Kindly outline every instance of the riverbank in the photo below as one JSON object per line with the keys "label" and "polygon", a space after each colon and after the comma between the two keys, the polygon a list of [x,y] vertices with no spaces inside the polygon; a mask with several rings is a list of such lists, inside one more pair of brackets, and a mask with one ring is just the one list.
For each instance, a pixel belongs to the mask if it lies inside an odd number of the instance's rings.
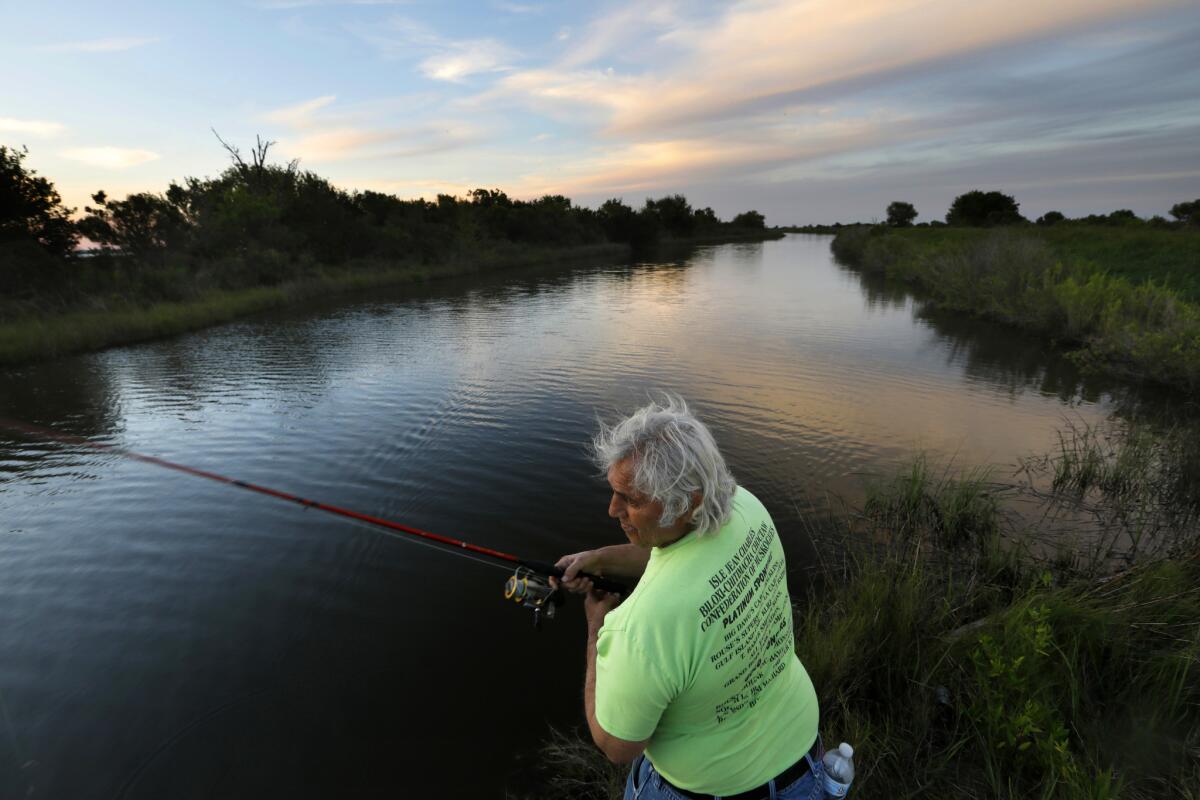
{"label": "riverbank", "polygon": [[1164,384],[1192,393],[1200,392],[1200,236],[1189,230],[1126,229],[1068,225],[1049,228],[976,229],[855,227],[842,230],[831,243],[836,258],[848,266],[919,287],[927,304],[993,319],[1038,333],[1076,350],[1075,357],[1086,365],[1134,379]]}
{"label": "riverbank", "polygon": [[[1194,426],[1154,432],[1137,426],[1120,431],[1078,430],[1065,432],[1058,452],[1023,464],[1027,474],[1046,479],[1001,486],[987,470],[954,475],[918,456],[906,471],[871,488],[863,505],[814,523],[811,534],[827,544],[819,583],[796,609],[796,650],[818,690],[825,742],[852,741],[858,754],[854,794],[861,798],[945,796],[1004,798],[1193,797],[1200,780],[1200,622],[1200,462],[1194,454],[1200,433]],[[538,797],[618,799],[623,768],[607,765],[582,734],[555,732],[541,754],[548,788]],[[1052,511],[1036,526],[1026,526],[1004,510],[1015,493]],[[1048,521],[1082,514],[1095,524],[1056,531]]]}
{"label": "riverbank", "polygon": [[[171,336],[330,294],[458,277],[525,266],[611,261],[631,257],[631,249],[625,244],[605,243],[564,247],[500,247],[471,254],[464,254],[436,263],[396,263],[372,259],[316,270],[305,276],[271,285],[232,289],[208,289],[176,301],[139,304],[114,296],[96,300],[92,308],[49,313],[31,313],[0,324],[0,367]],[[782,238],[780,231],[736,231],[724,236],[664,240],[658,247],[669,249],[727,242],[751,242]]]}

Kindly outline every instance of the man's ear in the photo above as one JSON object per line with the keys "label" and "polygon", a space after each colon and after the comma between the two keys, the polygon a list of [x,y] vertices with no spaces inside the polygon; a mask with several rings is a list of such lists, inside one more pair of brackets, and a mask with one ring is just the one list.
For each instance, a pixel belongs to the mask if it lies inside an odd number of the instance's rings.
{"label": "man's ear", "polygon": [[699,508],[703,500],[703,493],[698,490],[692,492],[691,496],[690,509],[689,507],[690,514],[689,518],[693,518],[696,512]]}

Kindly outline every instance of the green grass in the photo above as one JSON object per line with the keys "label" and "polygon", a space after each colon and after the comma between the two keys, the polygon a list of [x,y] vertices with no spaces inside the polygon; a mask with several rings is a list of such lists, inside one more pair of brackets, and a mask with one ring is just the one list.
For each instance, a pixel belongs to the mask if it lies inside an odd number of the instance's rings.
{"label": "green grass", "polygon": [[[1062,542],[1053,557],[1039,554],[1037,533],[1003,510],[1004,495],[1021,488],[996,485],[986,470],[954,474],[920,456],[893,478],[870,487],[864,505],[814,524],[812,534],[845,558],[825,560],[821,581],[797,607],[796,648],[820,695],[822,733],[827,742],[851,741],[858,755],[854,795],[863,798],[1200,798],[1200,536],[1193,518],[1176,518],[1153,535],[1173,538],[1172,549],[1148,547],[1118,559],[1091,556],[1090,541]],[[622,769],[610,766],[581,733],[556,734],[545,750],[546,797],[619,798]],[[1157,455],[1122,458],[1120,448],[1083,458],[1101,462],[1091,473],[1123,474],[1120,503],[1154,503],[1175,469],[1163,452],[1188,445],[1187,433],[1154,431],[1155,442],[1129,441],[1126,446]],[[1079,461],[1072,445],[1043,461],[1049,475],[1075,474]],[[1075,507],[1079,488],[1068,481],[1038,498],[1050,506]],[[1137,427],[1122,432],[1137,439],[1152,434]],[[1061,557],[1073,545],[1083,557]],[[1114,514],[1109,524],[1125,524]]]}
{"label": "green grass", "polygon": [[1200,235],[1189,229],[1158,229],[1141,226],[1125,227],[1109,227],[1065,224],[1036,230],[1059,260],[1084,263],[1111,276],[1125,279],[1135,284],[1150,282],[1176,290],[1180,298],[1193,303],[1200,302]]}
{"label": "green grass", "polygon": [[[988,229],[947,227],[886,229],[891,235],[901,238],[922,252],[945,252],[964,249],[998,231],[1021,234],[1042,243],[1047,254],[1054,260],[1072,264],[1087,270],[1125,279],[1133,284],[1152,282],[1175,290],[1181,299],[1191,302],[1200,302],[1200,233],[1193,229],[1164,229],[1145,226],[1110,227],[1067,223],[1048,227],[1028,226],[1006,229]],[[852,229],[842,228],[840,233],[852,236]],[[870,226],[859,226],[858,231],[870,230]]]}
{"label": "green grass", "polygon": [[[834,256],[850,266],[919,287],[930,305],[994,319],[1036,332],[1077,349],[1076,357],[1083,365],[1172,386],[1191,393],[1200,392],[1200,306],[1193,294],[1169,286],[1171,280],[1181,284],[1188,269],[1200,274],[1200,236],[1190,231],[1069,226],[1060,228],[958,229],[943,228],[898,230],[875,226],[845,230],[832,241]],[[1107,266],[1150,249],[1154,255],[1125,265],[1121,272]],[[1106,252],[1104,262],[1085,259],[1083,242],[1090,236],[1087,252]]]}
{"label": "green grass", "polygon": [[516,248],[484,252],[437,265],[361,263],[273,285],[223,290],[210,288],[184,300],[140,304],[117,294],[96,305],[107,306],[93,310],[72,310],[55,313],[27,314],[0,324],[0,365],[22,363],[88,350],[170,336],[329,294],[459,276],[517,266],[562,261],[573,262],[585,258],[615,258],[628,253],[624,245],[605,244],[566,248]]}

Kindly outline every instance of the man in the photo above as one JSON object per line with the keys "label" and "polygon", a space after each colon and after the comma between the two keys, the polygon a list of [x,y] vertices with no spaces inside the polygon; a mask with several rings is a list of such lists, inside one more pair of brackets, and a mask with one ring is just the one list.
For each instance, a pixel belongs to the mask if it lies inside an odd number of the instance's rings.
{"label": "man", "polygon": [[[791,612],[782,547],[769,514],[757,499],[733,480],[710,432],[676,396],[643,407],[613,427],[602,426],[593,443],[595,457],[613,489],[608,514],[618,520],[629,542],[560,558],[564,588],[586,594],[588,632],[584,706],[592,739],[613,762],[632,763],[624,797],[645,800],[680,797],[788,800],[821,796],[822,769],[816,696],[810,679],[795,654]],[[640,581],[627,599],[596,591],[578,572]]]}

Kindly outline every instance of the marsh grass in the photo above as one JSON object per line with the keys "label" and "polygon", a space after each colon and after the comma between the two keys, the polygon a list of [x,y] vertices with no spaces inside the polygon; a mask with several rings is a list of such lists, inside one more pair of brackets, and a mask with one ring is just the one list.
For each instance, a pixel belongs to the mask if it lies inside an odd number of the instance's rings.
{"label": "marsh grass", "polygon": [[[896,479],[871,488],[861,515],[843,517],[841,541],[858,542],[844,565],[798,609],[797,650],[819,691],[825,737],[853,741],[862,757],[857,790],[862,797],[916,797],[938,794],[972,797],[1191,797],[1200,783],[1200,566],[1194,516],[1165,518],[1122,562],[1070,559],[1040,556],[1018,517],[1003,515],[1000,490],[980,471],[951,476],[919,456]],[[1128,442],[1138,455],[1103,454],[1104,469],[1120,471],[1119,495],[1092,499],[1097,506],[1118,498],[1127,508],[1161,495],[1162,454],[1184,448],[1175,431]],[[1076,502],[1065,486],[1040,499],[1049,504]],[[1107,518],[1117,527],[1125,523],[1114,513]],[[1070,544],[1090,553],[1089,541]]]}
{"label": "marsh grass", "polygon": [[1113,420],[1100,424],[1070,423],[1058,433],[1058,445],[1054,453],[1022,462],[1022,471],[1031,478],[1028,490],[1035,493],[1034,484],[1049,482],[1052,511],[1067,510],[1090,519],[1089,558],[1076,561],[1088,574],[1098,574],[1143,559],[1177,555],[1195,544],[1193,534],[1200,517],[1200,425],[1193,421],[1176,422],[1164,426],[1136,420],[1120,422]]}
{"label": "marsh grass", "polygon": [[939,472],[931,469],[926,456],[921,453],[889,482],[868,486],[863,511],[875,529],[902,540],[929,538],[937,546],[948,548],[969,544],[986,545],[998,534],[1000,513],[997,497],[1004,490],[991,481],[992,469],[976,468],[952,477],[948,466]]}
{"label": "marsh grass", "polygon": [[606,800],[623,796],[628,767],[611,763],[593,744],[584,729],[576,729],[564,732],[551,727],[548,738],[540,746],[535,790],[509,791],[505,795],[512,800]]}
{"label": "marsh grass", "polygon": [[563,248],[495,247],[438,264],[362,262],[342,268],[321,270],[297,279],[268,286],[223,289],[212,283],[196,284],[172,299],[146,304],[135,299],[146,295],[141,287],[127,295],[118,293],[94,300],[90,309],[61,311],[26,308],[17,313],[11,310],[0,322],[0,365],[50,358],[74,352],[165,337],[236,319],[247,315],[337,293],[474,274],[518,266],[577,261],[581,259],[608,258],[628,252],[624,245],[605,244]]}
{"label": "marsh grass", "polygon": [[[1089,542],[1062,540],[1054,553],[1045,556],[1021,516],[1004,513],[1005,496],[1029,487],[996,485],[989,470],[956,471],[918,456],[892,479],[870,486],[863,505],[808,522],[812,536],[843,556],[824,558],[822,579],[796,607],[796,650],[818,690],[825,741],[851,741],[858,752],[854,795],[863,798],[1196,798],[1200,784],[1200,542],[1193,516],[1175,515],[1147,536],[1173,540],[1169,549],[1148,541],[1129,558],[1088,560]],[[1084,484],[1093,504],[1142,503],[1176,490],[1157,476],[1176,470],[1166,453],[1185,452],[1189,439],[1177,429],[1141,433],[1125,428],[1108,440],[1082,431],[1079,443],[1064,433],[1063,448],[1041,467],[1063,478],[1036,500],[1073,507]],[[545,797],[620,797],[622,769],[609,766],[580,734],[557,734],[545,751],[547,771],[556,788]]]}
{"label": "marsh grass", "polygon": [[[1193,392],[1200,391],[1200,280],[1191,273],[1200,274],[1200,237],[1185,231],[1128,231],[1096,227],[1051,232],[1041,229],[892,229],[865,226],[842,230],[831,244],[836,258],[870,274],[881,275],[920,287],[929,305],[978,315],[1037,332],[1076,348],[1075,358],[1084,365],[1158,382]],[[1098,262],[1095,257],[1106,241],[1112,244],[1114,252]],[[1122,253],[1145,261],[1113,267]]]}

